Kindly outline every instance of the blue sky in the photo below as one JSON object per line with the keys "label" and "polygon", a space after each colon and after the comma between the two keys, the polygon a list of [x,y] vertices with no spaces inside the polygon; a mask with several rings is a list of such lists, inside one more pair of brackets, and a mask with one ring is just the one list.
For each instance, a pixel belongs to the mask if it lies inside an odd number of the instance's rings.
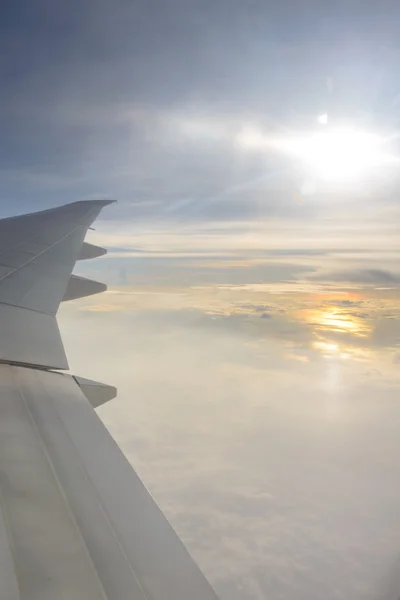
{"label": "blue sky", "polygon": [[400,594],[398,575],[400,494],[396,476],[398,469],[400,358],[399,180],[397,171],[370,170],[352,184],[333,185],[305,173],[300,161],[264,144],[266,140],[321,131],[316,117],[326,112],[333,124],[343,122],[390,137],[390,149],[396,156],[400,105],[398,21],[400,10],[396,3],[350,0],[334,2],[194,1],[17,0],[3,11],[0,27],[0,217],[90,198],[117,198],[119,203],[106,208],[87,239],[110,249],[107,257],[78,264],[76,272],[109,283],[108,293],[63,305],[59,318],[72,368],[78,374],[118,385],[119,397],[98,411],[223,600],[316,599],[392,600]]}

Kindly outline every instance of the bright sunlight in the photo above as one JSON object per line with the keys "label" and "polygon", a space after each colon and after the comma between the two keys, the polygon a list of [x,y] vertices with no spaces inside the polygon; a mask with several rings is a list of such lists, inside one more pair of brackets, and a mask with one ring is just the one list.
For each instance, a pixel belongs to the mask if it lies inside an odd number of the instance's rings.
{"label": "bright sunlight", "polygon": [[385,149],[385,139],[377,135],[352,128],[344,128],[332,129],[324,128],[323,130],[302,138],[278,141],[278,147],[288,153],[296,156],[304,162],[311,175],[329,182],[345,182],[358,180],[369,174],[372,170],[394,160]]}

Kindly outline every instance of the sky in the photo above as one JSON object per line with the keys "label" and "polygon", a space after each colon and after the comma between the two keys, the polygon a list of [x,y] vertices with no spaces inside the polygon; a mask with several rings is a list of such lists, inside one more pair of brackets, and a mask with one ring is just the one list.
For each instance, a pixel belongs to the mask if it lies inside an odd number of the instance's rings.
{"label": "sky", "polygon": [[[266,0],[112,0],[17,0],[3,9],[0,25],[0,218],[83,199],[114,198],[119,201],[105,209],[86,239],[108,248],[108,256],[78,264],[75,272],[109,284],[105,294],[63,304],[58,317],[73,372],[118,386],[118,397],[97,411],[222,600],[379,600],[398,600],[400,593],[400,498],[398,441],[400,432],[400,314],[398,130],[400,105],[398,21],[400,10],[396,2],[360,0],[270,2]],[[295,153],[287,140],[309,140],[341,126],[379,135],[391,160],[367,165],[354,179],[328,179],[315,171],[323,149],[305,166],[305,144]],[[354,149],[349,140],[328,163],[340,162],[342,169],[364,154],[363,143]]]}

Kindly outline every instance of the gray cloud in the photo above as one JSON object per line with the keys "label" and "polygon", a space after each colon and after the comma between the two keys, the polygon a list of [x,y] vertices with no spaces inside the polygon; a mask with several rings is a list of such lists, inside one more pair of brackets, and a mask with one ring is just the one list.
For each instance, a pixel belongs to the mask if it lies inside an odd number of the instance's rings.
{"label": "gray cloud", "polygon": [[376,324],[372,333],[371,339],[373,344],[380,347],[384,347],[388,346],[399,347],[400,345],[400,322],[397,317],[396,319],[379,318]]}
{"label": "gray cloud", "polygon": [[[376,30],[376,13],[363,4],[363,18],[352,18],[344,1],[336,9],[311,2],[301,8],[291,2],[289,10],[257,0],[249,7],[238,1],[187,3],[177,0],[128,3],[120,0],[112,5],[102,0],[64,3],[41,0],[33,6],[21,0],[2,22],[0,74],[2,78],[1,147],[3,203],[13,207],[43,207],[52,203],[105,194],[122,198],[124,216],[168,219],[171,212],[184,220],[264,219],[279,216],[303,218],[329,213],[324,193],[297,202],[302,182],[292,167],[277,157],[242,153],[232,146],[232,138],[244,124],[271,132],[311,126],[320,110],[351,114],[356,121],[360,112],[375,113],[377,118],[391,96],[390,69],[396,66],[396,33],[387,25],[384,37]],[[334,99],[328,90],[325,81],[334,79]],[[352,26],[357,28],[358,50],[353,46]]]}
{"label": "gray cloud", "polygon": [[391,272],[383,269],[366,269],[342,270],[317,274],[310,277],[315,280],[326,281],[331,281],[335,282],[380,285],[396,285],[400,283],[400,274]]}

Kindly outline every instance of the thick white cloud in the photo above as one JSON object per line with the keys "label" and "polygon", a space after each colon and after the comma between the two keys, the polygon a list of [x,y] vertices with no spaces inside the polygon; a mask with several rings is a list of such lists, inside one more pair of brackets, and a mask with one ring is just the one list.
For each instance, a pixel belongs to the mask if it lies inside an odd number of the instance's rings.
{"label": "thick white cloud", "polygon": [[[101,409],[99,413],[214,586],[222,600],[299,599],[389,599],[396,597],[398,580],[400,488],[396,474],[400,466],[398,447],[400,409],[398,403],[400,380],[392,352],[365,348],[348,353],[313,348],[313,330],[289,315],[278,317],[278,306],[268,298],[269,319],[262,319],[254,298],[242,308],[242,314],[215,321],[207,309],[213,300],[205,296],[194,312],[184,307],[191,299],[176,295],[180,310],[171,310],[162,300],[145,310],[150,295],[129,297],[112,312],[78,310],[79,304],[63,307],[61,322],[73,370],[91,378],[106,379],[120,388],[118,398]],[[301,300],[291,302],[294,314],[301,304]],[[350,306],[338,304],[338,310],[348,311]],[[101,297],[92,304],[101,309]],[[113,309],[112,293],[106,303]]]}

